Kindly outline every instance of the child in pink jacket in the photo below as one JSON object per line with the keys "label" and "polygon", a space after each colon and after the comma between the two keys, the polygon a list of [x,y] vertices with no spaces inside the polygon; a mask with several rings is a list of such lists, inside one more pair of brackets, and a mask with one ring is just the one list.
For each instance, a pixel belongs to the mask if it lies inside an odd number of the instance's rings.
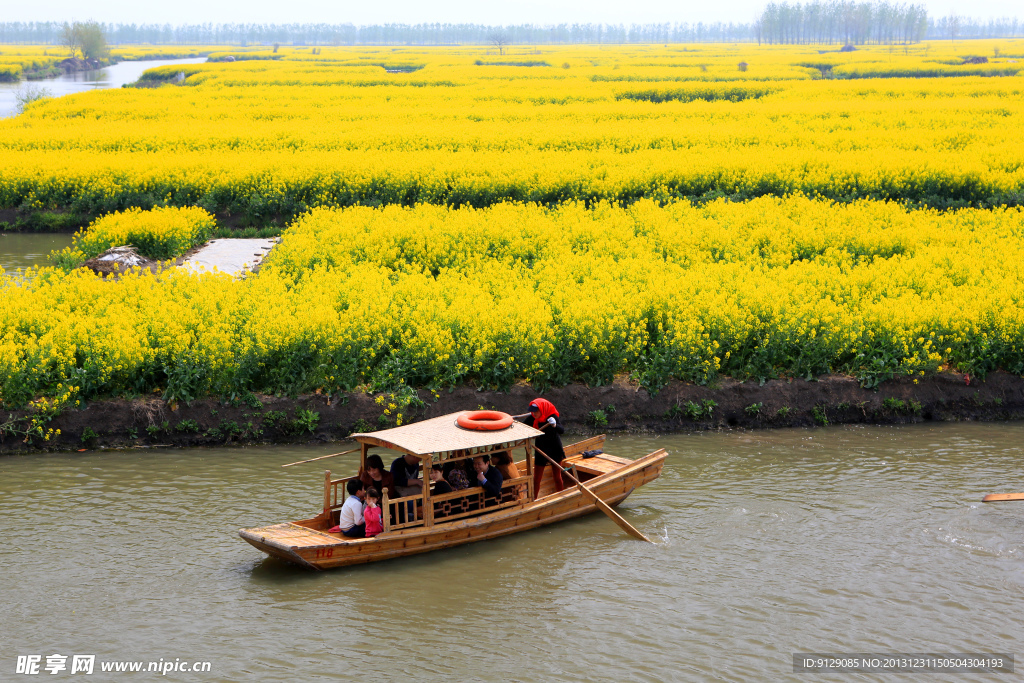
{"label": "child in pink jacket", "polygon": [[382,520],[382,511],[378,504],[380,493],[372,487],[366,490],[366,505],[364,509],[365,531],[365,535],[367,538],[376,536],[383,531]]}

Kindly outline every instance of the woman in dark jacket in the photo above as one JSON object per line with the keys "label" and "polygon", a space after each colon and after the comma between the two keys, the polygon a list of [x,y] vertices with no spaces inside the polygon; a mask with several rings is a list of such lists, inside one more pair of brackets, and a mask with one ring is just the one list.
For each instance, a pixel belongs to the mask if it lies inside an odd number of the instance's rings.
{"label": "woman in dark jacket", "polygon": [[[558,411],[552,403],[545,399],[539,398],[529,403],[530,417],[525,421],[544,433],[535,439],[535,447],[560,464],[552,470],[554,483],[557,491],[562,491],[565,487],[562,476],[561,463],[565,456],[560,436],[564,432],[564,428],[560,420]],[[539,490],[545,467],[550,464],[547,458],[536,452],[534,462],[534,493],[535,499],[539,497]]]}
{"label": "woman in dark jacket", "polygon": [[381,457],[375,454],[367,456],[365,463],[365,469],[360,471],[358,475],[359,478],[367,489],[372,487],[378,490],[382,496],[386,490],[389,499],[393,499],[397,497],[393,482],[393,477],[390,472],[385,469]]}

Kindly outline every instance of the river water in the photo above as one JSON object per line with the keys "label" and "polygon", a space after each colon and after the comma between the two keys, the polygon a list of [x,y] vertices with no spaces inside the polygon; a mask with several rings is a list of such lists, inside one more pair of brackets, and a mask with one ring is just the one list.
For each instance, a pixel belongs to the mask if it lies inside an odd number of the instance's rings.
{"label": "river water", "polygon": [[[1006,652],[1023,656],[1024,624],[1019,608],[1024,586],[1024,503],[981,504],[984,493],[1024,490],[1024,424],[958,424],[615,437],[605,450],[633,458],[663,446],[671,452],[662,477],[634,493],[619,509],[634,525],[663,542],[651,546],[632,540],[601,515],[496,540],[389,562],[316,574],[264,556],[237,537],[236,529],[313,516],[320,506],[323,462],[283,469],[280,464],[341,449],[338,445],[57,454],[0,458],[0,519],[4,519],[0,670],[14,671],[16,655],[95,654],[97,662],[112,661],[209,661],[210,673],[168,673],[167,680],[506,680],[885,680],[882,676],[793,674],[794,652]],[[349,455],[327,461],[336,474],[350,471],[356,460]],[[961,673],[943,680],[982,680]]]}
{"label": "river water", "polygon": [[4,276],[14,276],[17,269],[45,266],[49,265],[47,258],[51,251],[60,250],[72,244],[73,234],[29,233],[6,233],[0,232],[0,267],[5,271]]}
{"label": "river water", "polygon": [[103,69],[66,74],[57,78],[0,84],[0,118],[14,115],[16,111],[16,93],[27,88],[44,88],[53,96],[60,96],[97,89],[118,88],[125,84],[137,81],[144,71],[160,66],[175,64],[192,64],[206,62],[206,57],[169,60],[125,61]]}

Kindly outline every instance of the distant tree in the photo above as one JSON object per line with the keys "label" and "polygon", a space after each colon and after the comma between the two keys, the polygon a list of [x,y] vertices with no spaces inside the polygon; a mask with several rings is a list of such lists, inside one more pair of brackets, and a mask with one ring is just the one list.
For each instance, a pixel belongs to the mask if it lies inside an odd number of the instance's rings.
{"label": "distant tree", "polygon": [[109,56],[109,49],[103,27],[95,21],[89,21],[89,22],[78,24],[78,29],[81,41],[80,48],[85,59],[103,59]]}
{"label": "distant tree", "polygon": [[505,48],[506,48],[510,41],[508,35],[502,32],[492,33],[488,39],[491,44],[499,50],[499,55],[504,55]]}
{"label": "distant tree", "polygon": [[68,50],[71,58],[75,58],[80,51],[84,59],[102,59],[109,56],[109,49],[103,27],[95,21],[83,22],[64,23],[60,31],[59,40],[60,44]]}
{"label": "distant tree", "polygon": [[961,18],[957,15],[950,15],[948,19],[948,28],[951,41],[954,41],[957,36],[960,32],[961,26]]}
{"label": "distant tree", "polygon": [[62,26],[59,35],[59,42],[61,46],[67,49],[71,58],[75,58],[81,46],[81,39],[78,22],[71,24],[65,22]]}

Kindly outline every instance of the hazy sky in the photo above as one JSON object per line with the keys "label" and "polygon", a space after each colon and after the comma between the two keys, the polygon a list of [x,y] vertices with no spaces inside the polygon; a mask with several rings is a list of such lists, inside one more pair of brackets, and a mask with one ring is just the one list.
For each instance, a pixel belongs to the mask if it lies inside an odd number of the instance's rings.
{"label": "hazy sky", "polygon": [[[567,22],[624,23],[720,21],[749,22],[768,0],[720,0],[716,2],[669,2],[662,0],[531,0],[524,2],[481,2],[477,0],[388,0],[381,2],[342,0],[294,0],[288,3],[277,0],[220,0],[177,0],[173,2],[139,2],[135,0],[96,0],[86,3],[75,0],[38,0],[18,3],[7,0],[0,21],[89,20],[132,23],[283,23],[296,22],[372,24],[433,22],[498,24],[519,23],[549,24]],[[934,17],[954,13],[976,17],[1023,16],[1020,0],[976,0],[966,3],[949,0],[927,0],[923,2]]]}

